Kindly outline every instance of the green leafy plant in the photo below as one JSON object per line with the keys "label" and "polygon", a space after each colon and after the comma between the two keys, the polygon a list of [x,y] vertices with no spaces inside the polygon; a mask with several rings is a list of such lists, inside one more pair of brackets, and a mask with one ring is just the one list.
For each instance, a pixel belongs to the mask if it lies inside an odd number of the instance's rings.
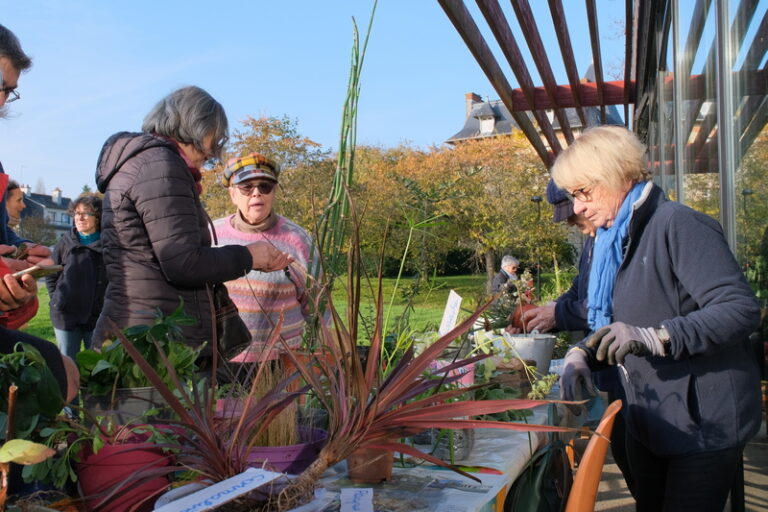
{"label": "green leafy plant", "polygon": [[[183,303],[171,314],[166,316],[158,309],[155,324],[133,326],[125,329],[123,335],[135,345],[155,368],[159,368],[164,382],[169,385],[176,384],[162,364],[159,348],[164,352],[174,369],[175,374],[188,383],[196,370],[195,362],[202,348],[194,348],[184,343],[182,326],[194,324],[195,320],[183,313]],[[92,349],[84,350],[76,355],[81,377],[81,384],[87,394],[97,396],[114,395],[116,389],[146,387],[151,385],[145,374],[128,354],[119,339],[113,343],[103,346],[100,352]]]}
{"label": "green leafy plant", "polygon": [[494,295],[494,299],[491,305],[482,315],[483,321],[483,328],[488,331],[504,328],[511,324],[515,310],[525,305],[532,304],[535,299],[535,289],[532,275],[527,268],[519,278],[520,279],[508,280],[500,291]]}
{"label": "green leafy plant", "polygon": [[15,437],[21,439],[28,438],[36,429],[47,421],[52,421],[62,410],[64,403],[59,385],[41,354],[33,346],[23,343],[17,343],[13,352],[0,355],[0,438],[5,439],[8,426],[9,409],[8,390],[15,385],[19,391],[15,406],[13,431]]}
{"label": "green leafy plant", "polygon": [[[522,391],[519,376],[512,375],[509,371],[498,370],[496,366],[489,358],[475,366],[475,382],[483,385],[474,392],[474,399],[479,400],[502,400],[522,398]],[[529,410],[508,410],[481,416],[481,419],[485,419],[501,421],[523,421],[531,415]]]}

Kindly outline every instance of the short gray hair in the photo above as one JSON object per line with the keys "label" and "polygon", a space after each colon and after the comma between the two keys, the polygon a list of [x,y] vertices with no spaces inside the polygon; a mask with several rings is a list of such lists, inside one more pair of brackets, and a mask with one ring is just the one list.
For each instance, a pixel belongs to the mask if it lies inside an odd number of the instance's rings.
{"label": "short gray hair", "polygon": [[0,24],[0,56],[8,58],[16,71],[20,72],[29,69],[32,64],[31,58],[22,50],[19,40],[14,33],[4,26]]}
{"label": "short gray hair", "polygon": [[223,107],[211,95],[201,88],[193,86],[189,86],[176,90],[158,102],[145,118],[142,127],[142,132],[153,133],[171,138],[179,142],[192,145],[203,153],[209,151],[204,146],[204,139],[212,134],[214,143],[212,149],[215,156],[220,158],[228,139],[228,121]]}
{"label": "short gray hair", "polygon": [[510,255],[504,255],[501,261],[501,267],[503,268],[507,266],[512,265],[519,266],[519,260],[516,258]]}

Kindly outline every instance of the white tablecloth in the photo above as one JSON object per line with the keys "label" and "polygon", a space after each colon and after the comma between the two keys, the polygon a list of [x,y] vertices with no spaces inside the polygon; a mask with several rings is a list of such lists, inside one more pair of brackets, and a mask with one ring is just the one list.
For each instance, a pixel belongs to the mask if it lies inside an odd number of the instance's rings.
{"label": "white tablecloth", "polygon": [[[326,472],[320,482],[327,494],[324,501],[319,498],[309,506],[301,507],[299,512],[338,512],[339,506],[337,495],[342,487],[370,487],[374,489],[374,511],[379,512],[480,512],[509,484],[515,480],[531,456],[546,439],[545,434],[532,432],[521,432],[502,429],[477,429],[473,447],[468,459],[456,461],[460,466],[481,466],[498,470],[503,474],[472,473],[481,480],[481,484],[449,470],[424,465],[412,468],[394,468],[392,481],[380,485],[355,484],[348,480],[344,462]],[[528,422],[542,424],[548,420],[547,405],[535,409],[533,416],[528,418]]]}

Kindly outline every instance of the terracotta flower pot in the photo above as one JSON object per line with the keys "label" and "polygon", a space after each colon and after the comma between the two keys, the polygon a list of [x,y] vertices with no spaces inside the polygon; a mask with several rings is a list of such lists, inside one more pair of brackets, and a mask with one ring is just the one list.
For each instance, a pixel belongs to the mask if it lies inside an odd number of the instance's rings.
{"label": "terracotta flower pot", "polygon": [[[138,442],[104,446],[94,455],[89,448],[84,451],[81,463],[75,464],[81,493],[85,497],[87,511],[106,510],[113,512],[121,512],[130,510],[149,511],[153,509],[154,496],[158,496],[168,485],[168,480],[165,476],[152,478],[131,483],[130,478],[139,471],[167,466],[168,460],[159,449],[149,443]],[[111,497],[107,498],[109,492],[119,483],[125,483],[124,490]],[[138,504],[144,502],[139,508],[133,508]]]}
{"label": "terracotta flower pot", "polygon": [[390,480],[392,476],[394,453],[388,450],[362,447],[357,449],[348,456],[347,461],[349,478],[354,482],[374,484]]}

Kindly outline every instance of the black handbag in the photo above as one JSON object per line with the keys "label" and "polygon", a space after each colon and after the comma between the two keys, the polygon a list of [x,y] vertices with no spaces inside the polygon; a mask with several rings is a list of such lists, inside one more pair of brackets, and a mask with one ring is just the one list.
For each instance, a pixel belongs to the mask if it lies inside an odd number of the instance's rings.
{"label": "black handbag", "polygon": [[236,306],[229,295],[226,286],[222,284],[213,285],[212,302],[215,313],[215,325],[214,340],[216,341],[220,357],[227,360],[243,351],[252,342],[252,337],[248,328],[242,319]]}
{"label": "black handbag", "polygon": [[[242,319],[236,306],[230,297],[226,286],[222,283],[218,283],[208,288],[208,293],[215,315],[213,339],[218,349],[219,357],[226,361],[237,355],[250,345],[252,337],[248,328]],[[218,246],[218,241],[213,223],[209,216],[205,213],[214,242]]]}

